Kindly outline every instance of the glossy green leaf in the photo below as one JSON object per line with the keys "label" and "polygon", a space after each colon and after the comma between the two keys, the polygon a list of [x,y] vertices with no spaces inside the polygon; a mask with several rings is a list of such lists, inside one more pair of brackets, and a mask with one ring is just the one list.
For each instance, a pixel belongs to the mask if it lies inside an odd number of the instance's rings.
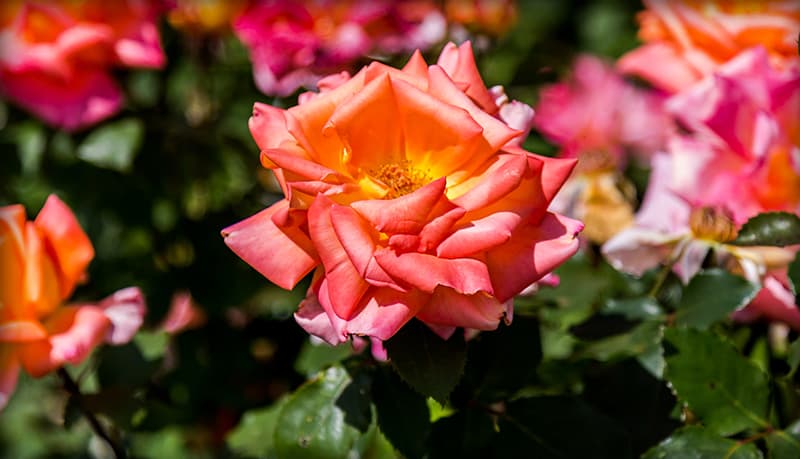
{"label": "glossy green leaf", "polygon": [[721,269],[709,269],[701,272],[692,278],[684,292],[675,315],[675,325],[705,329],[715,322],[724,319],[732,312],[748,303],[757,293],[760,287],[749,282],[745,279]]}
{"label": "glossy green leaf", "polygon": [[611,419],[594,410],[578,398],[562,396],[550,396],[519,399],[507,404],[505,412],[498,416],[499,437],[496,442],[494,457],[526,457],[547,459],[567,458],[620,459],[634,458],[628,434]]}
{"label": "glossy green leaf", "polygon": [[647,320],[661,318],[664,314],[662,308],[654,298],[647,296],[643,297],[620,299],[609,299],[603,306],[601,312],[605,314],[616,314],[621,315],[630,320]]}
{"label": "glossy green leaf", "polygon": [[796,244],[800,243],[800,217],[794,214],[786,212],[770,212],[757,215],[749,219],[742,227],[739,231],[738,237],[731,243],[741,245],[759,245],[782,246]]}
{"label": "glossy green leaf", "polygon": [[355,447],[360,435],[359,430],[346,422],[346,412],[336,404],[339,397],[352,381],[350,376],[345,369],[336,366],[329,368],[302,386],[289,397],[279,414],[274,434],[274,445],[278,457],[287,459],[312,457],[321,459],[346,457]]}
{"label": "glossy green leaf", "polygon": [[763,456],[754,443],[742,443],[724,438],[704,428],[697,426],[691,426],[679,430],[656,446],[647,451],[641,459],[670,459],[674,458],[687,459],[759,459]]}
{"label": "glossy green leaf", "polygon": [[283,398],[265,408],[245,412],[237,427],[228,434],[226,442],[229,448],[241,456],[257,458],[276,458],[273,435],[280,413],[289,398]]}
{"label": "glossy green leaf", "polygon": [[387,368],[379,368],[375,374],[372,389],[374,404],[376,408],[379,427],[396,449],[409,459],[420,458],[425,455],[425,444],[431,428],[429,409],[425,399],[413,390],[394,372]]}
{"label": "glossy green leaf", "polygon": [[531,381],[542,358],[539,322],[533,318],[518,316],[510,326],[501,325],[497,330],[487,333],[482,333],[470,341],[468,348],[467,366],[459,390],[469,391],[470,396],[489,402],[508,398]]}
{"label": "glossy green leaf", "polygon": [[770,388],[767,375],[743,356],[731,345],[712,333],[689,329],[672,328],[665,331],[665,339],[675,352],[667,348],[665,377],[671,384],[678,397],[688,404],[690,410],[698,416],[710,430],[724,436],[732,435],[749,428],[763,429],[769,425],[767,418]]}
{"label": "glossy green leaf", "polygon": [[771,433],[767,437],[767,444],[770,459],[795,459],[800,457],[800,420],[793,423],[786,428],[781,430],[777,430]]}
{"label": "glossy green leaf", "polygon": [[144,137],[144,124],[136,118],[127,118],[102,125],[91,132],[78,147],[77,156],[81,159],[96,166],[121,172],[129,172]]}
{"label": "glossy green leaf", "polygon": [[583,358],[591,358],[603,362],[647,354],[658,349],[662,335],[662,324],[654,321],[640,323],[628,332],[587,343],[576,355]]}
{"label": "glossy green leaf", "polygon": [[446,342],[419,321],[412,321],[407,324],[390,339],[385,342],[385,346],[392,365],[398,373],[411,387],[424,396],[429,396],[444,404],[463,374],[466,357],[466,345],[463,338],[463,334],[457,331]]}
{"label": "glossy green leaf", "polygon": [[795,296],[795,305],[800,308],[800,251],[795,255],[795,259],[789,264],[788,271],[788,276],[790,281],[792,285]]}
{"label": "glossy green leaf", "polygon": [[339,362],[353,354],[353,349],[350,343],[344,343],[337,346],[332,346],[324,342],[316,343],[307,340],[303,345],[297,358],[294,365],[295,370],[309,377],[315,374],[330,365]]}

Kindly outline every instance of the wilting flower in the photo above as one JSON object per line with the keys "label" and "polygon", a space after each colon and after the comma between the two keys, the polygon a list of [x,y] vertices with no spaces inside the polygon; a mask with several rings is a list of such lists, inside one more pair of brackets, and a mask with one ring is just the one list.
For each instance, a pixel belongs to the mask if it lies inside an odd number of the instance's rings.
{"label": "wilting flower", "polygon": [[596,57],[584,54],[575,61],[570,78],[565,81],[545,87],[541,92],[533,125],[548,139],[561,147],[559,157],[578,158],[578,166],[569,181],[557,196],[551,209],[585,221],[586,227],[583,234],[592,241],[602,243],[633,221],[633,198],[635,193],[631,184],[620,174],[631,156],[646,161],[651,154],[663,147],[672,124],[663,107],[664,97],[659,93],[638,88],[627,82],[608,64]]}
{"label": "wilting flower", "polygon": [[449,26],[460,25],[471,31],[487,34],[493,36],[501,36],[516,24],[517,18],[517,5],[515,0],[445,0],[444,9]]}
{"label": "wilting flower", "polygon": [[138,288],[126,288],[97,303],[63,304],[72,294],[77,284],[85,278],[87,267],[94,255],[93,247],[69,208],[55,196],[51,195],[34,221],[26,221],[25,210],[21,205],[0,207],[0,408],[5,406],[15,386],[20,368],[24,368],[31,376],[40,377],[66,364],[77,364],[84,360],[95,347],[102,343],[121,344],[129,341],[141,325],[145,311],[144,299]]}
{"label": "wilting flower", "polygon": [[322,75],[349,69],[353,62],[372,52],[394,53],[428,47],[442,39],[445,32],[445,19],[432,2],[409,0],[349,0],[345,1],[323,0],[256,0],[251,2],[234,23],[234,31],[249,49],[256,85],[263,93],[287,97],[300,87],[313,87]]}
{"label": "wilting flower", "polygon": [[525,151],[517,145],[522,132],[511,128],[499,118],[499,107],[479,76],[469,43],[446,46],[436,65],[426,65],[419,52],[400,70],[374,62],[350,78],[340,74],[321,82],[322,92],[302,97],[300,105],[284,110],[257,103],[248,125],[261,151],[262,164],[275,172],[286,198],[261,212],[222,231],[227,246],[274,283],[289,290],[305,275],[314,272],[308,293],[294,317],[304,329],[330,343],[344,342],[350,335],[368,336],[377,347],[415,316],[445,338],[458,327],[482,330],[495,329],[501,319],[511,320],[512,298],[576,252],[581,223],[547,211],[547,206],[572,169],[575,160],[544,158]]}
{"label": "wilting flower", "polygon": [[771,61],[776,67],[796,66],[798,57],[798,34],[800,30],[800,4],[793,0],[740,1],[732,0],[644,0],[647,9],[639,13],[640,32],[639,37],[645,44],[623,56],[618,63],[623,72],[639,75],[661,89],[676,93],[714,72],[717,67],[732,58],[744,49],[761,44],[767,51]]}
{"label": "wilting flower", "polygon": [[122,94],[111,74],[111,69],[118,66],[160,68],[165,60],[154,21],[157,10],[155,1],[120,1],[90,0],[77,2],[65,0],[48,2],[27,0],[4,2],[0,17],[0,89],[5,97],[52,125],[69,130],[76,130],[96,123],[116,113],[122,105]]}

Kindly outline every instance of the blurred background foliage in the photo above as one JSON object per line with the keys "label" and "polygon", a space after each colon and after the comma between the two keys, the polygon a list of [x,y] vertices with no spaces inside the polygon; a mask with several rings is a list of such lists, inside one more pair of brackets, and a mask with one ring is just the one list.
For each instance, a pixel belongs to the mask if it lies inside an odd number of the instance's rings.
{"label": "blurred background foliage", "polygon": [[[583,253],[559,269],[561,287],[518,299],[515,324],[476,338],[466,351],[467,371],[447,406],[418,397],[388,367],[352,358],[350,346],[330,348],[313,344],[291,316],[307,287],[307,280],[290,293],[275,287],[228,250],[218,231],[282,197],[272,178],[261,166],[246,123],[255,100],[286,108],[296,103],[296,96],[282,99],[264,96],[255,88],[245,47],[232,36],[185,36],[165,22],[159,24],[169,63],[163,71],[118,70],[126,92],[126,108],[114,118],[76,135],[49,128],[12,106],[0,104],[0,205],[23,203],[32,217],[53,191],[72,207],[96,248],[89,281],[76,292],[75,300],[100,298],[124,286],[139,285],[146,294],[149,308],[145,330],[124,347],[100,349],[82,366],[68,370],[88,395],[84,402],[122,431],[133,457],[269,457],[292,446],[276,444],[270,429],[290,429],[295,421],[283,407],[310,403],[315,413],[348,418],[334,444],[342,449],[325,454],[352,457],[527,457],[638,457],[683,424],[686,416],[662,377],[665,363],[661,349],[663,310],[645,297],[657,273],[636,279],[618,273],[593,252]],[[560,1],[521,0],[517,25],[500,39],[478,38],[475,45],[486,85],[503,84],[511,97],[534,105],[539,87],[560,79],[578,53],[588,52],[613,59],[637,44],[635,14],[642,6],[635,0]],[[0,456],[14,459],[102,457],[109,455],[52,375],[36,380],[23,376],[14,397],[0,417]],[[770,381],[783,412],[769,414],[784,420],[798,418],[797,392],[791,385],[800,357],[797,344],[777,357],[769,352],[766,326],[718,325],[747,360],[783,376]],[[158,329],[175,292],[188,290],[209,319],[202,327],[172,336]],[[727,457],[760,457],[750,449],[698,426],[684,428],[681,438],[707,442],[710,452],[735,452]],[[670,274],[659,294],[661,304],[678,305],[682,289]],[[533,132],[525,145],[530,151],[552,155],[558,149]],[[669,345],[680,351],[703,337],[681,332],[668,336]],[[354,396],[339,397],[349,387],[370,387],[373,405]],[[493,403],[504,403],[505,416],[492,416]],[[687,457],[667,454],[664,448],[647,457]],[[710,342],[708,349],[727,349],[728,343]],[[333,394],[347,406],[325,404]],[[525,442],[532,431],[541,436],[540,442]],[[401,65],[409,56],[397,56],[389,63]],[[431,63],[440,49],[425,53]],[[491,372],[498,365],[515,371]],[[322,375],[301,385],[326,367]],[[525,350],[509,356],[507,349]]]}

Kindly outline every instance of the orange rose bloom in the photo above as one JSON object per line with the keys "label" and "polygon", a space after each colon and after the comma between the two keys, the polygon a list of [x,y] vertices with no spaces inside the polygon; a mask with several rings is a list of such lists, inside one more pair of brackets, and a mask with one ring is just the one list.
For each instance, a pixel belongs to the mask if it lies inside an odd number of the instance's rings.
{"label": "orange rose bloom", "polygon": [[141,292],[136,288],[122,289],[99,303],[64,306],[63,302],[71,296],[77,284],[85,278],[87,267],[94,255],[93,247],[69,208],[52,194],[35,220],[26,222],[24,208],[20,205],[0,207],[0,409],[5,406],[16,384],[20,366],[34,377],[42,376],[67,363],[79,363],[98,345],[105,341],[115,345],[129,341],[141,324],[145,308]]}
{"label": "orange rose bloom", "polygon": [[768,51],[772,64],[779,68],[789,65],[798,65],[798,35],[800,31],[800,4],[793,0],[741,0],[644,0],[647,9],[639,14],[640,31],[639,36],[645,44],[623,56],[618,64],[622,71],[640,76],[667,92],[677,92],[712,72],[721,64],[729,60],[747,48],[760,45]]}
{"label": "orange rose bloom", "polygon": [[321,92],[302,94],[299,106],[284,110],[257,103],[249,125],[261,152],[262,165],[274,171],[287,198],[222,232],[229,248],[277,285],[289,289],[313,270],[314,275],[307,297],[294,317],[307,331],[334,344],[355,335],[372,337],[374,350],[413,317],[419,319],[446,338],[458,327],[491,330],[512,317],[513,297],[575,253],[582,223],[546,211],[549,203],[572,170],[576,160],[539,157],[518,147],[524,131],[511,128],[511,124],[524,126],[530,112],[516,108],[505,113],[505,94],[488,92],[477,70],[470,43],[446,46],[437,65],[428,66],[417,52],[401,71],[375,62],[353,76],[338,74],[320,81]]}

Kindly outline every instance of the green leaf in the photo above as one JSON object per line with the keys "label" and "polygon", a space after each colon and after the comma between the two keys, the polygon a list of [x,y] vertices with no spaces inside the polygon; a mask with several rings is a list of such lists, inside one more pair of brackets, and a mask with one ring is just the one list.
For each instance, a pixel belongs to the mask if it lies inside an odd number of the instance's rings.
{"label": "green leaf", "polygon": [[732,312],[748,303],[757,293],[760,287],[739,276],[734,275],[722,269],[710,269],[702,272],[693,277],[687,286],[682,296],[675,315],[675,323],[680,326],[692,327],[699,329],[706,329],[715,322],[725,318]]}
{"label": "green leaf", "polygon": [[163,331],[144,331],[140,330],[134,337],[134,342],[138,347],[143,357],[147,360],[154,360],[163,357],[169,343],[169,334]]}
{"label": "green leaf", "polygon": [[676,351],[672,354],[667,350],[665,375],[680,399],[687,403],[689,407],[705,424],[710,430],[724,436],[732,435],[749,428],[765,429],[769,426],[767,419],[770,389],[767,375],[738,352],[735,347],[711,333],[688,329],[671,328],[665,331],[665,339]]}
{"label": "green leaf", "polygon": [[396,373],[384,367],[375,372],[372,389],[373,399],[377,413],[378,425],[394,447],[409,459],[420,458],[425,455],[425,443],[431,428],[429,409],[425,399],[410,388],[400,379]]}
{"label": "green leaf", "polygon": [[788,351],[787,362],[790,366],[790,370],[789,375],[792,376],[795,374],[800,366],[800,337],[790,344]]}
{"label": "green leaf", "polygon": [[467,366],[459,390],[462,388],[482,400],[490,402],[507,398],[530,382],[542,357],[539,322],[532,318],[518,316],[510,326],[502,325],[493,332],[482,333],[471,341],[468,349]]}
{"label": "green leaf", "polygon": [[350,371],[351,382],[344,389],[336,400],[336,406],[340,408],[345,414],[345,422],[363,432],[369,428],[373,418],[371,402],[371,390],[372,380],[371,375],[363,371]]}
{"label": "green leaf", "polygon": [[656,319],[663,317],[664,313],[658,302],[652,297],[647,296],[643,297],[620,299],[608,299],[601,310],[602,314],[614,314],[621,315],[630,320],[647,320]]}
{"label": "green leaf", "polygon": [[763,457],[761,453],[752,442],[744,444],[734,440],[730,440],[719,436],[705,428],[697,426],[690,426],[678,430],[658,445],[650,449],[643,455],[641,459],[667,459],[671,458],[692,459],[758,459]]}
{"label": "green leaf", "polygon": [[800,307],[800,251],[796,255],[794,260],[789,264],[788,271],[788,276],[792,285],[793,291],[795,295],[795,305]]}
{"label": "green leaf", "polygon": [[466,355],[466,345],[463,338],[463,334],[457,331],[449,340],[445,341],[420,322],[415,320],[408,323],[390,339],[385,342],[385,346],[392,365],[401,377],[414,389],[423,395],[432,397],[444,405],[450,394],[461,378],[464,370]]}
{"label": "green leaf", "polygon": [[18,154],[22,168],[23,174],[31,174],[39,171],[44,154],[47,141],[44,127],[37,122],[31,121],[27,121],[16,125],[9,129],[9,133],[13,140],[17,145]]}
{"label": "green leaf", "polygon": [[658,350],[662,335],[662,324],[654,321],[643,322],[627,332],[598,340],[590,342],[575,354],[580,358],[591,358],[602,362],[606,362],[636,356],[644,355]]}
{"label": "green leaf", "polygon": [[134,117],[108,123],[92,131],[78,147],[77,155],[80,159],[99,167],[120,172],[126,172],[130,171],[136,154],[142,142],[144,133],[144,126],[142,122]]}
{"label": "green leaf", "polygon": [[358,429],[348,424],[345,419],[347,414],[336,404],[339,397],[351,382],[351,378],[345,369],[335,366],[328,369],[290,395],[279,415],[274,433],[275,452],[278,457],[289,459],[296,458],[339,458],[346,457],[353,450],[360,435]]}
{"label": "green leaf", "polygon": [[739,232],[738,237],[731,243],[739,245],[758,245],[781,246],[796,244],[800,243],[800,217],[794,214],[786,212],[770,212],[757,215],[749,219],[742,227]]}
{"label": "green leaf", "polygon": [[447,459],[451,458],[470,459],[480,459],[492,457],[490,449],[494,442],[496,435],[494,423],[489,414],[482,410],[474,409],[464,409],[453,415],[441,419],[434,423],[431,432],[429,444],[429,458],[434,459]]}
{"label": "green leaf", "polygon": [[499,415],[498,426],[500,434],[495,443],[497,448],[493,457],[569,458],[616,459],[633,458],[630,439],[627,433],[611,419],[595,411],[579,398],[560,396],[518,399],[508,403],[505,413]]}
{"label": "green leaf", "polygon": [[770,459],[795,459],[800,457],[800,419],[784,429],[772,432],[767,438],[767,445]]}
{"label": "green leaf", "polygon": [[304,374],[309,377],[315,374],[328,366],[341,361],[353,354],[353,349],[351,343],[344,343],[337,346],[332,346],[324,342],[318,344],[306,339],[294,364],[294,369],[299,373]]}
{"label": "green leaf", "polygon": [[266,408],[246,411],[237,427],[228,434],[226,441],[228,447],[241,456],[265,458],[271,458],[275,457],[273,434],[281,411],[289,398],[282,398]]}

